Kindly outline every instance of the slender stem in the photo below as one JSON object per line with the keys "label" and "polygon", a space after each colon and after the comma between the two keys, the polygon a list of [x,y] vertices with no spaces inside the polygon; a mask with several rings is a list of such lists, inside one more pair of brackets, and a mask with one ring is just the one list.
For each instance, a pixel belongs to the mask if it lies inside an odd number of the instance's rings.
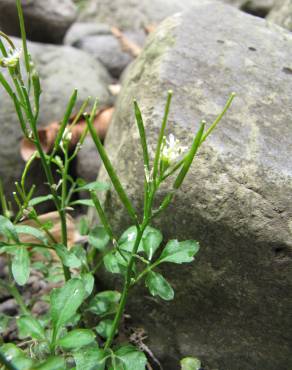
{"label": "slender stem", "polygon": [[128,266],[126,274],[125,281],[117,313],[116,313],[109,337],[108,337],[104,347],[105,350],[109,348],[111,345],[116,332],[123,314],[127,300],[131,283],[132,275],[132,270],[135,257],[135,255],[137,252],[143,233],[147,225],[145,222],[138,230],[137,236],[135,242],[131,255]]}

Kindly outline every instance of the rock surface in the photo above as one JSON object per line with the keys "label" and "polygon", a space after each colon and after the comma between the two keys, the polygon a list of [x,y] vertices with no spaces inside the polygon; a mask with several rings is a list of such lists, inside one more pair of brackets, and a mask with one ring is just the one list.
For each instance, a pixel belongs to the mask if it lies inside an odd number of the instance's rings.
{"label": "rock surface", "polygon": [[[77,17],[77,8],[71,0],[21,0],[26,26],[27,36],[29,40],[50,43],[61,43],[67,30]],[[0,5],[0,29],[10,35],[16,36],[20,36],[19,25],[16,4],[15,0],[1,0]]]}
{"label": "rock surface", "polygon": [[[237,96],[232,107],[218,128],[204,144],[182,188],[168,211],[156,223],[163,231],[165,238],[196,239],[201,242],[201,250],[195,262],[188,266],[165,266],[164,273],[176,291],[175,301],[164,304],[142,291],[134,295],[128,309],[138,327],[143,325],[149,333],[148,344],[168,370],[179,369],[178,360],[185,355],[201,358],[206,369],[256,370],[288,370],[292,368],[291,348],[292,338],[291,316],[292,304],[292,242],[291,238],[292,192],[292,138],[291,134],[292,66],[292,36],[286,31],[259,18],[253,17],[223,4],[206,2],[182,14],[167,19],[149,39],[143,52],[129,68],[106,141],[106,148],[129,195],[137,208],[141,210],[143,185],[143,166],[138,133],[133,115],[132,102],[136,97],[142,110],[147,133],[153,149],[157,139],[166,97],[166,90],[174,89],[168,132],[172,132],[188,146],[201,118],[211,122],[221,110],[230,92],[236,91]],[[114,192],[109,192],[105,202],[106,210],[117,232],[128,226],[129,221]],[[104,181],[107,177],[102,170],[98,179]]]}
{"label": "rock surface", "polygon": [[[118,78],[129,63],[134,59],[132,55],[123,49],[121,44],[116,37],[112,34],[111,29],[108,25],[91,23],[81,23],[77,22],[71,27],[66,36],[65,43],[71,45],[84,51],[93,56],[97,60],[102,63],[113,77]],[[143,46],[146,36],[143,31],[138,31],[134,32],[126,32],[122,34],[130,41],[141,47]]]}
{"label": "rock surface", "polygon": [[153,24],[157,24],[168,16],[186,9],[192,5],[197,4],[205,0],[186,0],[182,1],[172,0],[155,0],[151,1],[145,0],[113,0],[110,2],[107,0],[88,0],[87,4],[85,4],[80,13],[79,19],[83,21],[94,21],[99,23],[103,23],[120,28],[122,30],[139,30],[144,28]]}
{"label": "rock surface", "polygon": [[268,20],[272,21],[280,26],[292,31],[292,1],[290,0],[278,0],[278,1],[268,17]]}
{"label": "rock surface", "polygon": [[[74,88],[78,88],[79,92],[78,99],[78,108],[83,102],[88,96],[95,97],[99,97],[101,104],[109,104],[110,98],[107,87],[111,80],[105,68],[91,57],[83,52],[67,46],[48,46],[30,42],[28,46],[41,78],[43,93],[41,99],[41,109],[39,121],[40,125],[44,125],[62,118],[69,100]],[[3,182],[4,188],[11,194],[14,189],[14,183],[20,176],[24,163],[20,156],[19,149],[19,142],[22,137],[22,133],[19,127],[19,123],[12,104],[6,93],[0,86],[1,99],[0,104],[1,132],[0,139],[0,177]],[[40,169],[37,165],[30,174],[30,181],[36,184],[39,191],[43,191],[42,183],[43,179],[40,175]]]}

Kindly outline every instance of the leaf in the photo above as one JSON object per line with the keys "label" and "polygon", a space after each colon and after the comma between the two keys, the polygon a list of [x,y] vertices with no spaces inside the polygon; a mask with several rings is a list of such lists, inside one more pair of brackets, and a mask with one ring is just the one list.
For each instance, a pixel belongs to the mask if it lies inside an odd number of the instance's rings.
{"label": "leaf", "polygon": [[47,200],[51,200],[53,199],[53,195],[49,194],[50,195],[36,197],[31,199],[28,204],[28,205],[32,207],[44,202],[49,201]]}
{"label": "leaf", "polygon": [[[100,336],[104,338],[108,338],[110,336],[113,324],[113,320],[107,319],[100,321],[98,325],[97,325],[95,329]],[[115,334],[119,331],[117,329]]]}
{"label": "leaf", "polygon": [[9,327],[10,323],[13,318],[9,316],[2,313],[0,313],[0,334],[4,333]]}
{"label": "leaf", "polygon": [[120,360],[118,361],[122,363],[122,366],[117,369],[121,370],[145,370],[147,362],[147,359],[144,353],[140,351],[135,347],[130,345],[128,345],[120,348],[115,352],[115,356]]}
{"label": "leaf", "polygon": [[91,230],[88,237],[89,244],[93,246],[95,248],[100,251],[103,251],[106,247],[110,239],[109,235],[108,234],[103,226],[98,226]]}
{"label": "leaf", "polygon": [[12,273],[14,278],[18,285],[23,286],[21,285],[25,285],[29,277],[30,273],[30,263],[29,254],[26,247],[19,245],[14,251],[14,256],[12,262]]}
{"label": "leaf", "polygon": [[80,199],[75,201],[74,201],[70,203],[70,206],[78,205],[82,205],[90,207],[95,207],[95,206],[92,200],[90,199]]}
{"label": "leaf", "polygon": [[81,266],[81,262],[79,258],[71,251],[68,250],[64,245],[60,244],[55,244],[54,247],[54,249],[64,265],[71,268],[77,268]]}
{"label": "leaf", "polygon": [[61,357],[57,356],[56,357],[52,357],[47,360],[36,366],[32,369],[30,370],[62,370],[66,369],[65,359]]}
{"label": "leaf", "polygon": [[91,343],[95,340],[95,335],[93,331],[88,329],[77,329],[71,331],[62,338],[58,340],[57,345],[58,345],[65,349],[77,349],[86,346]]}
{"label": "leaf", "polygon": [[146,234],[143,238],[143,248],[148,258],[148,260],[151,260],[154,254],[159,247],[163,239],[162,233],[158,230],[151,227],[150,227],[144,230],[148,232]]}
{"label": "leaf", "polygon": [[74,352],[73,355],[76,365],[76,370],[104,370],[105,368],[106,355],[104,350],[99,348],[96,343],[96,345],[86,348],[79,352]]}
{"label": "leaf", "polygon": [[48,244],[48,240],[44,232],[34,227],[25,225],[16,225],[15,228],[18,234],[27,234],[32,236],[36,238],[46,245]]}
{"label": "leaf", "polygon": [[37,319],[32,316],[24,316],[17,319],[17,325],[19,333],[20,338],[25,338],[30,337],[37,340],[46,340],[46,335],[44,330],[40,323]]}
{"label": "leaf", "polygon": [[113,252],[106,254],[103,259],[103,262],[105,267],[108,272],[115,274],[122,274],[123,272],[123,271],[120,265],[116,256]]}
{"label": "leaf", "polygon": [[81,274],[81,279],[84,285],[85,290],[86,292],[86,296],[88,296],[92,293],[94,286],[94,281],[95,283],[94,276],[90,273],[83,273],[85,274]]}
{"label": "leaf", "polygon": [[172,300],[174,297],[174,293],[173,289],[169,283],[167,281],[161,274],[151,271],[147,274],[145,281],[145,283],[149,290],[152,295],[154,296],[159,295],[162,299],[167,300]]}
{"label": "leaf", "polygon": [[51,311],[51,316],[54,328],[58,331],[60,327],[67,323],[76,312],[79,307],[82,303],[86,294],[83,282],[79,279],[74,278],[66,282],[64,286],[60,288],[53,289],[50,295]]}
{"label": "leaf", "polygon": [[18,234],[17,233],[15,227],[11,221],[7,218],[1,215],[0,216],[0,234],[1,234],[7,238],[10,239],[12,238],[14,241],[19,242]]}
{"label": "leaf", "polygon": [[181,366],[181,370],[200,370],[201,368],[201,362],[197,358],[187,357],[185,358],[183,358],[180,362]]}
{"label": "leaf", "polygon": [[170,240],[162,252],[159,258],[159,263],[166,262],[170,262],[178,264],[190,262],[194,260],[194,256],[199,250],[199,243],[193,240],[190,240],[179,242],[176,240]]}
{"label": "leaf", "polygon": [[75,191],[82,191],[86,190],[90,191],[94,190],[95,191],[104,191],[110,189],[110,185],[109,184],[97,181],[93,181],[95,182],[88,183],[82,186],[78,187]]}
{"label": "leaf", "polygon": [[32,359],[27,358],[24,352],[15,345],[11,343],[6,343],[0,347],[0,351],[5,357],[5,358],[9,360],[14,367],[18,370],[31,370],[33,363]]}
{"label": "leaf", "polygon": [[[138,248],[138,253],[145,251],[148,258],[150,260],[162,241],[163,237],[160,231],[148,225],[145,230]],[[122,235],[119,240],[119,244],[120,248],[129,252],[132,252],[135,242],[137,235],[137,230],[136,226],[132,226],[126,230]]]}
{"label": "leaf", "polygon": [[103,291],[103,292],[96,294],[91,300],[89,304],[88,310],[93,313],[101,316],[107,314],[112,314],[116,312],[121,295],[118,291]]}

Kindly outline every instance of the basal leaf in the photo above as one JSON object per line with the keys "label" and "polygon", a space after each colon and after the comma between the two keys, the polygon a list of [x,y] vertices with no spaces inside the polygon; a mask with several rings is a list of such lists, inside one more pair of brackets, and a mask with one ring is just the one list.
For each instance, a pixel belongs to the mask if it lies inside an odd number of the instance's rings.
{"label": "basal leaf", "polygon": [[64,287],[53,289],[50,295],[51,309],[51,316],[54,328],[58,331],[61,327],[67,323],[76,312],[79,307],[82,303],[86,294],[86,292],[82,280],[74,278],[65,283]]}
{"label": "basal leaf", "polygon": [[95,340],[95,336],[94,332],[88,329],[75,329],[66,334],[65,336],[58,340],[57,345],[61,346],[64,349],[70,350],[71,349],[78,349],[82,347],[86,346],[93,342]]}
{"label": "basal leaf", "polygon": [[30,263],[29,254],[27,248],[20,245],[15,248],[14,252],[14,256],[12,260],[12,273],[14,278],[18,285],[25,285],[29,277],[30,273]]}
{"label": "basal leaf", "polygon": [[118,366],[118,370],[145,370],[147,362],[147,359],[144,353],[140,351],[135,347],[131,345],[127,345],[127,346],[120,347],[115,353],[115,355],[118,361],[117,362],[121,364],[119,365]]}
{"label": "basal leaf", "polygon": [[201,362],[197,358],[189,357],[185,357],[187,358],[183,358],[180,362],[181,366],[181,370],[200,370],[201,368]]}
{"label": "basal leaf", "polygon": [[99,348],[97,345],[92,345],[92,346],[82,349],[82,351],[74,352],[73,355],[76,365],[76,370],[104,370],[105,368],[106,355],[104,350]]}
{"label": "basal leaf", "polygon": [[32,316],[23,316],[17,319],[17,325],[19,333],[19,337],[21,338],[25,338],[30,337],[37,340],[46,340],[46,335],[44,330],[42,326],[38,320]]}

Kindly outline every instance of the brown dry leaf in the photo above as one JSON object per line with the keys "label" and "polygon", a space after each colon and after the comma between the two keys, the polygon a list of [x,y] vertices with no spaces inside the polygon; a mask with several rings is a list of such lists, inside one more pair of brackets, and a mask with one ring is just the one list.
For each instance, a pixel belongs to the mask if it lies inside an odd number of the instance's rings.
{"label": "brown dry leaf", "polygon": [[[53,122],[46,127],[38,130],[39,135],[42,147],[45,153],[49,153],[53,148],[56,137],[60,126],[60,122]],[[111,120],[114,109],[113,107],[107,107],[99,110],[96,116],[94,121],[94,125],[99,136],[102,140],[104,139],[109,125]],[[27,138],[23,138],[20,145],[20,150],[21,156],[25,162],[29,160],[29,159],[36,150],[34,143]],[[71,130],[72,134],[72,138],[70,144],[71,148],[75,147],[79,140],[81,135],[86,127],[86,122],[82,116],[81,119],[73,126]],[[72,116],[69,121],[69,124],[73,122],[75,116]]]}
{"label": "brown dry leaf", "polygon": [[130,40],[116,27],[112,27],[111,30],[112,34],[117,38],[120,43],[121,46],[124,51],[129,53],[130,54],[135,58],[141,54],[142,48],[134,42]]}

